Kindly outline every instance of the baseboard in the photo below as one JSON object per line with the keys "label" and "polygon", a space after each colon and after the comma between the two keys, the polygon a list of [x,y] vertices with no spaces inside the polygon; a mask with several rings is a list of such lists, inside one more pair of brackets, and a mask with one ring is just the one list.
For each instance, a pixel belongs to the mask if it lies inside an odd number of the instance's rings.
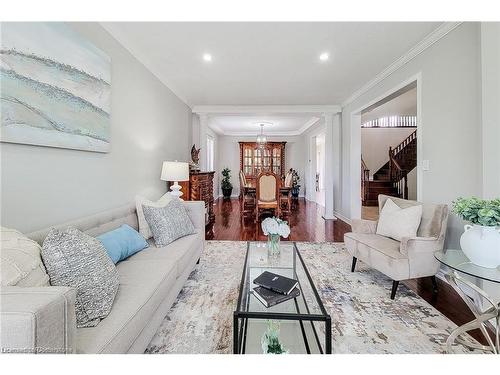
{"label": "baseboard", "polygon": [[351,225],[352,223],[351,219],[345,216],[337,211],[334,211],[334,215],[339,219],[348,224]]}

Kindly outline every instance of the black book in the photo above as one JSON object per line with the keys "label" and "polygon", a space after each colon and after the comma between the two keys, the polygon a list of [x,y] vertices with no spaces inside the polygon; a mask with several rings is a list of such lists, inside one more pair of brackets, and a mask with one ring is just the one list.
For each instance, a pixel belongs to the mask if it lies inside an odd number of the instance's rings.
{"label": "black book", "polygon": [[291,299],[298,297],[300,294],[299,288],[295,288],[287,295],[277,293],[265,288],[261,287],[255,287],[253,290],[253,294],[264,306],[268,308]]}
{"label": "black book", "polygon": [[257,285],[281,294],[287,295],[298,285],[298,281],[290,278],[265,271],[252,282]]}

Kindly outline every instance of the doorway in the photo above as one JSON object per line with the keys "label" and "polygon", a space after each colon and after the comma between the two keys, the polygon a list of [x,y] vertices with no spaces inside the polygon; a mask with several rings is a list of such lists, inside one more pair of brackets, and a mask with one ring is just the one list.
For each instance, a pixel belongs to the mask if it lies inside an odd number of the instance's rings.
{"label": "doorway", "polygon": [[418,138],[421,132],[420,113],[421,93],[420,78],[418,74],[376,99],[357,110],[351,113],[351,184],[352,188],[351,203],[351,217],[372,220],[378,219],[378,195],[383,194],[413,200],[420,200],[422,183],[420,163],[421,153],[421,143]]}

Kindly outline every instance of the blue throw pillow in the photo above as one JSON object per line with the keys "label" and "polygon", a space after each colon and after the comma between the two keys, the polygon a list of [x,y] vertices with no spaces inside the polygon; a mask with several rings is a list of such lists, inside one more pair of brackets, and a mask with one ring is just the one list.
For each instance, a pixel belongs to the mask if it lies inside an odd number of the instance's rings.
{"label": "blue throw pillow", "polygon": [[103,245],[111,259],[115,264],[124,259],[148,247],[149,246],[145,239],[135,230],[128,225],[124,224],[118,228],[109,232],[107,232],[96,237]]}

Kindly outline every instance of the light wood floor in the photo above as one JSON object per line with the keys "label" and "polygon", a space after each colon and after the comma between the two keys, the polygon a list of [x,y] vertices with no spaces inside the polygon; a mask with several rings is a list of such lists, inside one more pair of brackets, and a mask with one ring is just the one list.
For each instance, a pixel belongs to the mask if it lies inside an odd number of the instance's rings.
{"label": "light wood floor", "polygon": [[377,206],[362,206],[362,219],[369,220],[378,220],[379,216],[379,207]]}

